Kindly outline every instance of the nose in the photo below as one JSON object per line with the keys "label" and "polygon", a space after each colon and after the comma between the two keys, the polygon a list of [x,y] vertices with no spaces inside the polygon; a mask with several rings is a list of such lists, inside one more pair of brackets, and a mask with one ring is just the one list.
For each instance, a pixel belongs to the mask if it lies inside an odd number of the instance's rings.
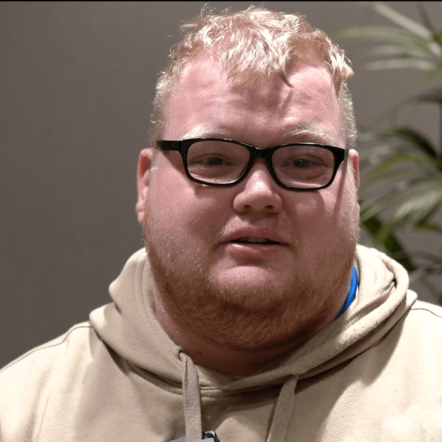
{"label": "nose", "polygon": [[271,214],[276,214],[280,212],[282,208],[282,199],[280,194],[283,189],[275,183],[271,175],[265,160],[261,159],[257,159],[245,179],[237,185],[239,190],[234,199],[233,205],[235,211],[239,213],[258,212],[263,212]]}

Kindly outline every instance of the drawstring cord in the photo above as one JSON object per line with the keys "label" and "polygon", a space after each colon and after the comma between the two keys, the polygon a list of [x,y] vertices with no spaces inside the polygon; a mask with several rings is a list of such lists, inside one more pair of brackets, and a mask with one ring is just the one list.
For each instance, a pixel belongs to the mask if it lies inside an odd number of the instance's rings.
{"label": "drawstring cord", "polygon": [[182,350],[179,355],[184,362],[183,383],[184,418],[185,422],[185,430],[186,442],[193,442],[200,441],[202,437],[201,402],[198,375],[196,368],[192,360]]}
{"label": "drawstring cord", "polygon": [[[184,412],[186,442],[196,442],[201,441],[202,435],[201,401],[198,374],[192,359],[180,350],[179,356],[184,363],[183,382],[183,390]],[[285,382],[281,390],[275,406],[274,414],[267,442],[284,442],[294,407],[295,395],[295,390],[299,375],[291,375]]]}
{"label": "drawstring cord", "polygon": [[295,395],[295,390],[299,376],[300,375],[292,375],[284,384],[281,390],[276,404],[272,423],[267,442],[284,442],[294,407]]}

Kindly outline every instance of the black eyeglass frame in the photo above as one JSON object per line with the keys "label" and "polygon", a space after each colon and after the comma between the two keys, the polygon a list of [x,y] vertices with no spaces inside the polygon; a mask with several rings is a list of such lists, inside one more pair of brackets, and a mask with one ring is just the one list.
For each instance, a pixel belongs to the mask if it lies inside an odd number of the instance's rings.
{"label": "black eyeglass frame", "polygon": [[[325,188],[332,184],[336,175],[338,169],[341,164],[348,156],[348,149],[344,148],[309,142],[302,142],[282,144],[265,148],[260,148],[246,143],[224,138],[210,138],[195,138],[176,141],[168,140],[157,140],[156,145],[161,151],[178,151],[181,155],[186,175],[192,181],[202,184],[217,186],[231,186],[237,184],[245,178],[253,166],[256,159],[265,159],[271,175],[275,182],[281,187],[289,190],[306,191],[317,190]],[[322,148],[330,151],[334,157],[334,169],[331,178],[326,184],[312,188],[301,188],[288,186],[280,181],[274,171],[272,163],[272,157],[275,151],[281,148],[294,145],[307,146]],[[188,171],[187,158],[188,151],[192,144],[201,141],[224,141],[240,145],[246,147],[250,153],[250,159],[245,169],[237,179],[226,183],[218,183],[203,181],[193,177]]]}

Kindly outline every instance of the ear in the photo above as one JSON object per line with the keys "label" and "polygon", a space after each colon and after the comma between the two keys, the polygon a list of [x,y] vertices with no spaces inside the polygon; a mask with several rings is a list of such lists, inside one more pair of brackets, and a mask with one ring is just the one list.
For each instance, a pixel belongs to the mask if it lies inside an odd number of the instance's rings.
{"label": "ear", "polygon": [[154,150],[153,148],[146,148],[141,151],[139,157],[137,169],[137,189],[138,195],[137,202],[135,207],[137,215],[138,221],[143,226],[143,222],[145,213],[145,208],[150,175]]}
{"label": "ear", "polygon": [[358,189],[360,184],[359,162],[359,155],[357,151],[353,149],[350,149],[348,153],[349,162],[350,164],[353,168],[353,175],[356,189]]}

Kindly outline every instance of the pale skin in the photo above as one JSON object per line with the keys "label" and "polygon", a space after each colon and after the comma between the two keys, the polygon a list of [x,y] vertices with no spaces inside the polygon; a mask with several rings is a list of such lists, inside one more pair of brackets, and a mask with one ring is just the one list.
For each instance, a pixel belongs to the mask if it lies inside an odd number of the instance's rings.
{"label": "pale skin", "polygon": [[[284,299],[278,299],[278,291],[269,296],[238,300],[235,294],[242,290],[277,283],[283,286],[291,283],[294,270],[304,279],[315,281],[333,275],[336,269],[321,265],[321,256],[334,253],[343,239],[356,234],[358,222],[357,188],[359,184],[358,153],[350,149],[348,160],[342,164],[332,185],[319,191],[299,192],[283,189],[274,182],[263,159],[257,160],[245,180],[234,186],[216,188],[191,182],[185,175],[181,159],[177,153],[159,153],[151,170],[154,149],[144,149],[140,155],[138,170],[138,201],[136,207],[139,222],[145,229],[153,229],[154,237],[165,238],[185,255],[178,263],[185,270],[186,261],[199,263],[198,256],[204,256],[201,262],[211,281],[231,291],[232,295],[225,302],[242,310],[271,311],[274,302],[284,304]],[[246,88],[226,79],[225,75],[214,62],[200,56],[190,62],[183,72],[166,108],[167,126],[162,139],[176,140],[199,136],[213,136],[231,138],[261,147],[268,147],[286,142],[309,141],[344,147],[341,117],[335,92],[328,72],[319,65],[307,65],[290,71],[288,77],[293,87],[289,87],[275,75],[267,88]],[[285,330],[286,320],[270,322],[270,330],[281,327],[277,334],[285,337],[279,341],[266,341],[266,335],[255,348],[246,335],[256,328],[252,320],[237,335],[236,341],[229,344],[229,334],[211,337],[190,327],[201,317],[181,319],[174,308],[170,296],[159,288],[154,296],[153,307],[159,323],[172,340],[188,354],[196,364],[234,376],[244,376],[252,374],[276,358],[298,347],[333,321],[342,306],[348,291],[351,265],[342,270],[344,276],[331,285],[318,283],[317,298],[312,298],[312,304],[296,304],[292,313],[293,323],[305,318],[305,328]],[[235,244],[230,241],[235,235],[254,237],[277,236],[279,245],[273,246]],[[315,321],[314,308],[327,300],[326,315]],[[243,351],[234,347],[238,337],[244,337]],[[198,311],[198,304],[186,316]],[[334,293],[324,299],[323,293]]]}

